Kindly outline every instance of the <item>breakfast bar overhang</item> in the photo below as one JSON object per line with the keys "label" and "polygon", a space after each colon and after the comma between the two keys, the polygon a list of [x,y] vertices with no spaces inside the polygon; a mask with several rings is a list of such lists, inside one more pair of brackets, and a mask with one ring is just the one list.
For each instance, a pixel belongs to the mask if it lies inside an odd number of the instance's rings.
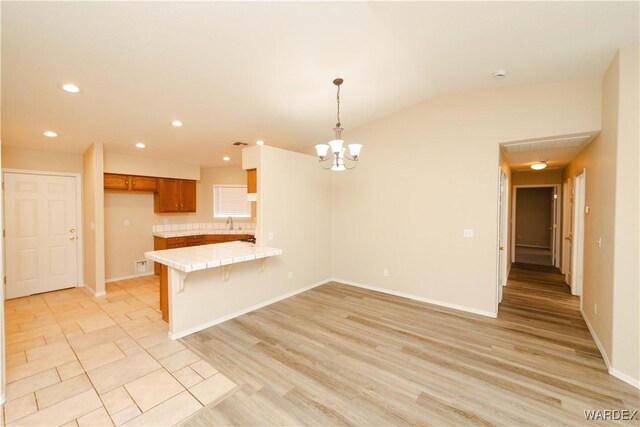
{"label": "breakfast bar overhang", "polygon": [[268,274],[267,258],[283,255],[282,249],[258,246],[245,242],[231,242],[225,243],[146,252],[145,258],[162,264],[167,270],[166,290],[161,289],[168,301],[169,338],[177,339],[227,320],[254,309],[251,296],[254,292],[259,295],[261,284],[268,283],[264,276]]}

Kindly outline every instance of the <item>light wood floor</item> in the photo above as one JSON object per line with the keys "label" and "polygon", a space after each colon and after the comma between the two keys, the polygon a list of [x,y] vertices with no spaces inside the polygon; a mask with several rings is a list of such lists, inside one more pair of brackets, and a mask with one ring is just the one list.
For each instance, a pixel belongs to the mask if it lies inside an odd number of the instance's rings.
{"label": "light wood floor", "polygon": [[[190,336],[184,342],[240,386],[234,394],[212,407],[206,407],[184,424],[191,425],[538,425],[605,425],[585,421],[584,409],[638,409],[639,391],[607,374],[603,361],[579,312],[578,298],[572,296],[559,274],[541,271],[546,268],[515,264],[496,320],[335,283],[328,284]],[[638,425],[638,420],[620,424]]]}

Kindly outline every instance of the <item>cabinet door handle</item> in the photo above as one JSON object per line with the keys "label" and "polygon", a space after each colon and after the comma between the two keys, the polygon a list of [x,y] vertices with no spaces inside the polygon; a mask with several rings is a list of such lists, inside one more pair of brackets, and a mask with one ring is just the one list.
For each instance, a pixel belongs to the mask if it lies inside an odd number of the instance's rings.
{"label": "cabinet door handle", "polygon": [[178,209],[178,205],[177,202],[175,208]]}
{"label": "cabinet door handle", "polygon": [[181,202],[180,206],[181,210],[183,208],[183,204]]}

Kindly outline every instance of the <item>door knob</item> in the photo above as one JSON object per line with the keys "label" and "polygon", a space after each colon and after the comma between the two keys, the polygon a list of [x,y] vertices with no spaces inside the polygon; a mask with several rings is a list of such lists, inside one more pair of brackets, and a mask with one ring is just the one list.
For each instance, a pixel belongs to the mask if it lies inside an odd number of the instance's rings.
{"label": "door knob", "polygon": [[69,240],[73,241],[76,240],[76,236],[71,236],[70,235]]}
{"label": "door knob", "polygon": [[70,228],[69,231],[70,233],[74,233],[75,232],[75,228]]}
{"label": "door knob", "polygon": [[503,251],[504,249],[503,245],[502,247],[501,245],[499,248],[500,251]]}

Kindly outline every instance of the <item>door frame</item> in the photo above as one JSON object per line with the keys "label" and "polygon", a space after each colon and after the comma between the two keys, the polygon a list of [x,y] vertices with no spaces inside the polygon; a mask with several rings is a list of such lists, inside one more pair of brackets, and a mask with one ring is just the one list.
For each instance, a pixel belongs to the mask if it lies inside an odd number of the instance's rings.
{"label": "door frame", "polygon": [[562,249],[561,272],[565,277],[565,283],[570,284],[571,261],[572,245],[572,237],[573,229],[572,225],[573,219],[573,208],[572,191],[573,185],[572,178],[570,177],[563,181],[563,185],[562,212]]}
{"label": "door frame", "polygon": [[[498,220],[497,251],[497,276],[496,281],[497,285],[496,300],[496,313],[502,300],[503,292],[503,287],[506,286],[509,272],[506,250],[509,245],[508,225],[509,199],[509,178],[507,173],[501,168],[499,168],[498,181],[498,198],[497,202],[498,210]],[[499,239],[502,233],[503,240]],[[501,245],[503,249],[500,250]]]}
{"label": "door frame", "polygon": [[[83,230],[82,187],[81,173],[56,172],[52,171],[38,171],[23,169],[2,168],[2,184],[4,188],[5,174],[39,175],[71,177],[75,178],[76,190],[76,217],[77,225],[76,229],[77,235],[77,239],[82,243],[78,246],[77,255],[77,283],[76,288],[85,287],[84,278],[84,239]],[[4,235],[2,239],[3,253],[3,259],[1,260],[6,273],[6,240]],[[3,190],[2,195],[2,209],[4,209],[5,203],[5,194]],[[3,214],[2,224],[3,231],[6,228],[5,219]]]}
{"label": "door frame", "polygon": [[[574,194],[572,215],[573,215],[572,233],[573,233],[571,265],[571,293],[580,297],[580,305],[582,310],[584,275],[584,245],[586,194],[586,169],[583,169],[575,174],[573,178],[573,190]],[[578,281],[578,271],[581,271],[579,283]]]}
{"label": "door frame", "polygon": [[515,263],[516,233],[517,188],[554,188],[557,196],[554,215],[555,221],[554,237],[551,248],[553,261],[553,265],[556,267],[560,267],[560,258],[561,250],[559,245],[561,238],[561,207],[562,203],[558,203],[558,200],[562,201],[562,184],[540,184],[536,185],[513,185],[512,215],[511,220],[511,261]]}

